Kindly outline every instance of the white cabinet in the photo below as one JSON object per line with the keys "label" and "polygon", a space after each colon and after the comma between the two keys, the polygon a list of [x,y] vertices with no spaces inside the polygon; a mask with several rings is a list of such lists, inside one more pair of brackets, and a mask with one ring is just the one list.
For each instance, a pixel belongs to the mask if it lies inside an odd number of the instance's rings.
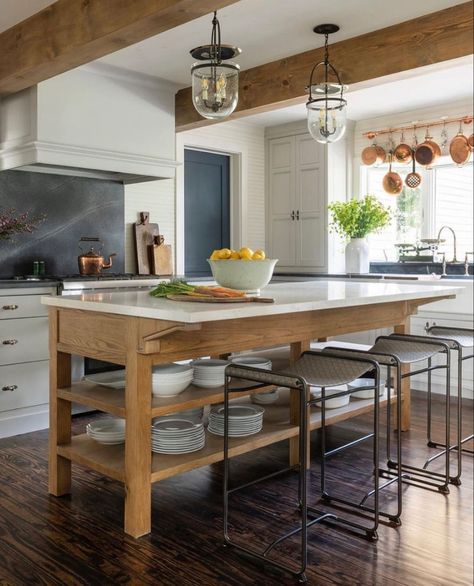
{"label": "white cabinet", "polygon": [[0,289],[0,438],[46,428],[48,423],[49,368],[47,308],[41,304],[41,296],[55,292],[52,288],[34,287],[34,288]]}
{"label": "white cabinet", "polygon": [[326,266],[326,251],[325,176],[324,172],[325,160],[324,147],[315,141],[307,134],[270,139],[268,143],[268,247],[268,251],[272,258],[279,258],[278,269],[297,267],[324,270]]}

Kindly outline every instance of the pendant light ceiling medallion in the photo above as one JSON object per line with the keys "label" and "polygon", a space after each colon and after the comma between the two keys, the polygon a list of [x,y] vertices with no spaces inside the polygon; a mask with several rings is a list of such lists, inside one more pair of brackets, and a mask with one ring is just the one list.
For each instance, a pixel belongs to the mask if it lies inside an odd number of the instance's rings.
{"label": "pendant light ceiling medallion", "polygon": [[[325,51],[324,60],[316,64],[312,69],[308,88],[309,98],[306,104],[308,129],[312,137],[317,141],[324,144],[336,142],[343,137],[346,129],[346,100],[342,97],[347,88],[342,84],[339,74],[329,61],[328,36],[338,31],[340,26],[332,24],[322,24],[313,28],[314,32],[325,36]],[[315,79],[317,71],[321,69],[324,73],[324,80],[319,82]]]}
{"label": "pendant light ceiling medallion", "polygon": [[235,110],[238,100],[238,84],[240,67],[236,64],[228,61],[241,53],[241,49],[235,46],[221,44],[220,25],[215,11],[212,24],[211,44],[194,48],[190,52],[193,57],[199,61],[191,67],[192,81],[192,96],[194,107],[201,116],[210,119],[221,119],[227,117]]}

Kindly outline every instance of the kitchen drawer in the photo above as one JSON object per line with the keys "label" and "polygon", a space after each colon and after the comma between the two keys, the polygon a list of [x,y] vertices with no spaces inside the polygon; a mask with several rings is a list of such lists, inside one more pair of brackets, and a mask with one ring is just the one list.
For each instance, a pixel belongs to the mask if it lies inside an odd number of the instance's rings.
{"label": "kitchen drawer", "polygon": [[48,342],[48,317],[38,317],[36,318],[31,318],[8,320],[3,320],[0,324],[0,365],[43,360],[49,359]]}
{"label": "kitchen drawer", "polygon": [[47,316],[48,314],[48,307],[41,304],[41,295],[12,295],[4,296],[0,295],[0,319],[9,319],[30,317]]}
{"label": "kitchen drawer", "polygon": [[[35,362],[24,364],[0,366],[0,411],[5,411],[48,403],[49,387],[49,360]],[[13,388],[13,390],[8,390],[8,387]]]}

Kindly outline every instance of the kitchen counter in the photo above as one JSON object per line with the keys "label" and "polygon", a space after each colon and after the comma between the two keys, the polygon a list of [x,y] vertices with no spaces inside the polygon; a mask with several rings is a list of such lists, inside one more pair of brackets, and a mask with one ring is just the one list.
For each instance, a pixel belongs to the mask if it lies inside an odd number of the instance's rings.
{"label": "kitchen counter", "polygon": [[0,289],[33,289],[38,288],[53,287],[57,287],[59,281],[52,279],[26,280],[6,279],[0,279]]}
{"label": "kitchen counter", "polygon": [[[207,389],[191,386],[175,397],[152,397],[152,370],[154,365],[205,356],[225,356],[230,353],[289,344],[290,364],[311,346],[309,341],[376,328],[393,327],[395,332],[403,334],[408,331],[409,317],[421,306],[437,300],[453,297],[459,289],[452,286],[443,286],[326,280],[287,284],[283,283],[271,284],[262,291],[262,295],[275,297],[275,304],[251,303],[225,306],[195,303],[185,303],[153,298],[146,292],[93,293],[67,297],[43,297],[43,303],[49,307],[50,333],[50,421],[49,492],[57,497],[71,492],[71,463],[79,463],[125,484],[124,532],[134,537],[145,535],[151,531],[151,484],[192,469],[223,461],[223,438],[207,433],[205,448],[192,454],[152,454],[150,427],[152,418],[197,407],[223,403],[224,387]],[[267,406],[262,430],[256,435],[229,439],[229,452],[232,457],[284,440],[289,440],[289,465],[297,465],[299,455],[299,391],[293,390],[289,406],[275,407]],[[125,418],[125,445],[100,446],[85,434],[72,436],[71,407],[74,402]],[[112,389],[86,382],[71,383],[71,356],[77,354],[125,366],[125,390]],[[325,417],[327,425],[374,410],[373,401],[368,400],[336,409]],[[410,429],[410,389],[406,379],[399,390],[402,402],[401,429]],[[315,413],[310,416],[309,430],[321,428],[321,413]],[[263,389],[252,387],[238,391],[234,396],[243,397]]]}
{"label": "kitchen counter", "polygon": [[95,293],[64,297],[44,297],[43,303],[52,307],[75,309],[112,314],[190,323],[195,323],[261,316],[268,316],[282,314],[359,306],[396,301],[407,301],[430,297],[433,301],[437,298],[455,294],[458,288],[450,286],[432,286],[427,290],[426,286],[407,284],[367,283],[325,280],[301,282],[297,284],[277,283],[270,284],[261,291],[262,297],[274,297],[275,303],[271,304],[256,303],[234,304],[211,304],[179,302],[153,297],[146,291]]}

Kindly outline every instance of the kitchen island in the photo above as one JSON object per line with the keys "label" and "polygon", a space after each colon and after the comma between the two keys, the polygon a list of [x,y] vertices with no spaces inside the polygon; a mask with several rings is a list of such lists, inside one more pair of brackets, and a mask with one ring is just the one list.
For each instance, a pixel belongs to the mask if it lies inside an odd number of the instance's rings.
{"label": "kitchen island", "polygon": [[[319,281],[300,283],[279,283],[270,285],[262,291],[262,296],[275,298],[274,304],[250,303],[223,305],[178,302],[151,297],[147,291],[96,293],[65,297],[45,297],[42,302],[50,307],[50,453],[49,492],[57,497],[71,491],[71,461],[86,466],[125,483],[125,532],[137,538],[151,531],[151,483],[202,466],[223,460],[222,438],[207,434],[205,449],[191,454],[172,455],[152,454],[150,426],[153,417],[223,401],[223,389],[206,389],[191,387],[174,398],[152,398],[152,367],[156,364],[205,356],[213,356],[286,344],[290,344],[290,360],[294,361],[309,345],[311,340],[376,328],[393,327],[399,334],[407,331],[409,318],[419,306],[456,295],[457,287],[402,284]],[[231,439],[230,455],[238,455],[286,439],[290,439],[290,462],[296,462],[298,426],[297,402],[292,400],[289,407],[267,407],[262,431],[253,436]],[[126,419],[126,446],[100,446],[85,435],[71,436],[71,405],[73,401]],[[126,367],[126,388],[124,394],[115,390],[86,383],[71,384],[71,358],[73,354],[109,361]],[[327,425],[372,410],[372,401],[361,401],[333,411],[326,419]],[[401,389],[403,398],[402,427],[409,428],[410,400],[409,387]],[[310,429],[320,427],[320,414],[311,414]],[[247,395],[252,391],[244,390],[239,395]]]}

